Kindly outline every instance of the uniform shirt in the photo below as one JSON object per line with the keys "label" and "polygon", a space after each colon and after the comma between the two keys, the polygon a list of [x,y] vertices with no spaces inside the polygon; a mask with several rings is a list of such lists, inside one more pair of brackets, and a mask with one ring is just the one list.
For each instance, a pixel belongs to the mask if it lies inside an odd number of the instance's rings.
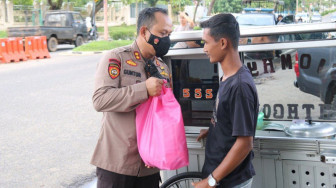
{"label": "uniform shirt", "polygon": [[[156,168],[150,169],[146,168],[138,152],[136,135],[135,118],[135,110],[138,105],[148,99],[148,95],[145,82],[147,78],[144,68],[145,66],[145,61],[141,54],[135,41],[132,45],[114,49],[104,54],[97,67],[95,78],[95,90],[93,96],[93,102],[95,109],[99,112],[103,112],[102,125],[99,137],[91,162],[91,164],[106,170],[120,174],[135,176],[144,176],[151,175],[160,171]],[[155,64],[163,77],[168,78],[169,71],[167,65],[157,58]]]}
{"label": "uniform shirt", "polygon": [[[211,173],[218,167],[232,147],[238,136],[255,136],[256,125],[259,105],[256,88],[249,70],[243,65],[238,71],[238,72],[224,81],[220,82],[219,88],[213,114],[212,123],[210,126],[205,151],[205,163],[203,169],[204,176],[207,176]],[[242,163],[226,177],[220,181],[220,187],[231,187],[244,182],[251,178],[255,173],[252,163],[253,155],[253,151],[251,151]]]}

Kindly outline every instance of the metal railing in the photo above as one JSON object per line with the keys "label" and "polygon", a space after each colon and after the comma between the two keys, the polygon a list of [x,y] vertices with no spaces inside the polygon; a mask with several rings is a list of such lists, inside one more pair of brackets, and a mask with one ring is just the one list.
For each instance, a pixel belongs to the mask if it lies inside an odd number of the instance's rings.
{"label": "metal railing", "polygon": [[[240,28],[241,38],[247,38],[267,36],[274,36],[276,37],[282,35],[293,35],[309,33],[324,32],[336,32],[336,23],[312,23],[308,24],[296,24],[256,27]],[[242,45],[240,44],[238,48],[239,52],[251,52],[273,50],[296,49],[301,48],[324,47],[329,47],[336,46],[336,38],[330,39],[324,38],[326,39],[313,40],[315,41],[309,40],[283,41],[278,41],[270,43],[258,44],[246,44]],[[200,31],[188,31],[172,33],[171,38],[172,43],[177,42],[182,42],[202,40],[203,31],[199,30]],[[172,48],[166,56],[173,56],[196,55],[200,55],[204,54],[203,49],[201,48],[180,48],[174,49]]]}

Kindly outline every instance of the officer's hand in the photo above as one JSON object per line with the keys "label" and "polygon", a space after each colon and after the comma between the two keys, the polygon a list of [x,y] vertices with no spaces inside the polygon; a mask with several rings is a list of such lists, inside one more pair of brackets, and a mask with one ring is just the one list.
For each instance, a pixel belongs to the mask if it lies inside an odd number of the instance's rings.
{"label": "officer's hand", "polygon": [[204,138],[207,137],[208,133],[209,130],[207,129],[202,129],[201,128],[200,133],[196,140],[199,141]]}
{"label": "officer's hand", "polygon": [[165,82],[161,79],[156,78],[152,77],[150,77],[150,78],[146,80],[146,85],[148,93],[151,96],[157,96],[161,95],[162,86],[164,83]]}

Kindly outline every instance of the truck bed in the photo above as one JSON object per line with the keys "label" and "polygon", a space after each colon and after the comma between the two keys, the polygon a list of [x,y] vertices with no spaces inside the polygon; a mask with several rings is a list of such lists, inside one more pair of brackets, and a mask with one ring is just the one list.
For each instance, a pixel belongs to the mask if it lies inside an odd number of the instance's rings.
{"label": "truck bed", "polygon": [[49,39],[52,34],[54,34],[58,35],[59,39],[66,39],[73,40],[74,38],[70,33],[74,32],[73,31],[72,27],[62,27],[44,26],[34,26],[30,27],[10,27],[7,29],[8,35],[8,37],[17,37],[36,36],[45,36]]}

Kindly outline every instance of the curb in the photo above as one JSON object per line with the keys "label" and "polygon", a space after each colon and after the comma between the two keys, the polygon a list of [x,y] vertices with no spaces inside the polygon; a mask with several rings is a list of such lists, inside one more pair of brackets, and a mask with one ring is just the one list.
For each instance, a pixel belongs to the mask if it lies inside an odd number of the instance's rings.
{"label": "curb", "polygon": [[105,51],[95,51],[81,52],[67,51],[69,52],[59,53],[62,55],[90,55],[101,54]]}

